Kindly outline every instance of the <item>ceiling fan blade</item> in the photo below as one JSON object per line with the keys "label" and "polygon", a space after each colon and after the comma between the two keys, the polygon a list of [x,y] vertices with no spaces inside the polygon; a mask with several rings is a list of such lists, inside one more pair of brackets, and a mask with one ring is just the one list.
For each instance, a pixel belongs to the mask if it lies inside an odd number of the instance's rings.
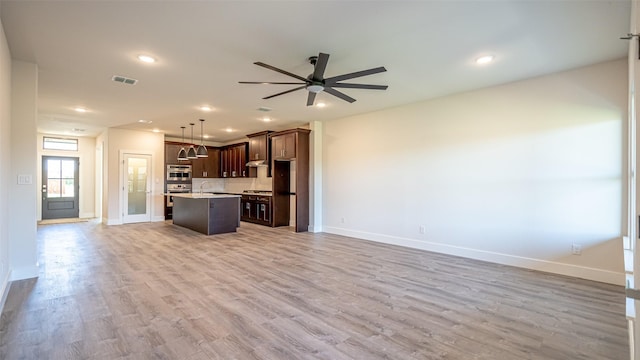
{"label": "ceiling fan blade", "polygon": [[363,84],[341,83],[335,83],[329,86],[336,88],[347,88],[362,89],[381,90],[385,90],[389,87],[386,85],[377,85]]}
{"label": "ceiling fan blade", "polygon": [[379,67],[366,70],[345,74],[325,79],[325,84],[330,86],[330,85],[334,84],[339,81],[351,79],[355,78],[374,74],[387,71],[384,67]]}
{"label": "ceiling fan blade", "polygon": [[289,72],[272,66],[261,62],[254,62],[254,64],[283,74],[293,77],[302,81],[306,83],[308,80],[305,78],[295,74]]}
{"label": "ceiling fan blade", "polygon": [[243,81],[239,81],[240,84],[273,84],[292,85],[298,85],[305,84],[307,83],[293,82],[257,82]]}
{"label": "ceiling fan blade", "polygon": [[312,77],[312,79],[318,81],[322,81],[323,77],[328,61],[329,58],[329,54],[321,53],[319,53],[319,55],[317,59]]}
{"label": "ceiling fan blade", "polygon": [[268,99],[285,94],[302,89],[306,88],[306,83],[305,85],[298,87],[282,92],[272,95],[262,98],[264,99]]}
{"label": "ceiling fan blade", "polygon": [[308,93],[307,106],[312,106],[314,103],[316,95],[316,93],[309,91]]}
{"label": "ceiling fan blade", "polygon": [[329,87],[325,87],[324,90],[324,91],[328,93],[344,100],[350,103],[352,103],[356,101],[354,98],[352,98],[345,94],[339,91]]}

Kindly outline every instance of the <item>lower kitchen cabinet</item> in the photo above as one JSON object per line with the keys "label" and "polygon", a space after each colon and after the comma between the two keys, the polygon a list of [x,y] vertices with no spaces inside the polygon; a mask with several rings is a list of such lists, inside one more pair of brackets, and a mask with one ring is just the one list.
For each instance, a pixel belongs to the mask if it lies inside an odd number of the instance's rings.
{"label": "lower kitchen cabinet", "polygon": [[243,195],[241,199],[241,220],[244,221],[263,225],[272,226],[272,204],[270,196]]}

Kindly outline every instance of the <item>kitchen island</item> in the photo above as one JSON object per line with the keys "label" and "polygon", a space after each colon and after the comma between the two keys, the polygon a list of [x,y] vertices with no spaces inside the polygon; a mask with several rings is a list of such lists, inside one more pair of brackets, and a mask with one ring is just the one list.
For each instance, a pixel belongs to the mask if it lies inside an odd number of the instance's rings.
{"label": "kitchen island", "polygon": [[234,232],[240,224],[240,195],[204,193],[183,193],[179,194],[172,194],[173,198],[173,224],[187,228],[207,235]]}

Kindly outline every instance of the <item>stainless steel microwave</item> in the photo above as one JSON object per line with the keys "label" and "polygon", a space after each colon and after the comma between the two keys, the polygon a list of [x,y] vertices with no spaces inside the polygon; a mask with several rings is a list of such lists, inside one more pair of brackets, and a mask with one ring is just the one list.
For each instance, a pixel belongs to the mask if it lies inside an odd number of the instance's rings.
{"label": "stainless steel microwave", "polygon": [[192,181],[192,165],[167,165],[167,171],[166,180],[169,181],[179,182],[184,181]]}

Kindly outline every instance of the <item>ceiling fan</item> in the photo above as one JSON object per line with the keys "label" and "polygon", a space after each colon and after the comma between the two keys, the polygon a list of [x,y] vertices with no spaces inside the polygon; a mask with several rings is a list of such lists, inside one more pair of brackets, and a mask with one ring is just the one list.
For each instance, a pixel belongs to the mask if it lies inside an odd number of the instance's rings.
{"label": "ceiling fan", "polygon": [[316,94],[323,91],[351,103],[357,100],[335,89],[336,88],[368,89],[373,90],[385,90],[389,87],[385,85],[355,84],[351,83],[340,83],[342,81],[374,74],[387,71],[384,67],[379,67],[355,72],[327,78],[323,78],[330,54],[321,53],[317,56],[313,56],[308,59],[310,64],[314,66],[314,71],[306,78],[261,62],[254,62],[254,64],[292,77],[302,82],[258,82],[240,81],[241,84],[267,84],[290,85],[302,85],[295,88],[262,98],[268,99],[295,91],[305,89],[309,92],[307,99],[307,106],[312,106],[315,100]]}

